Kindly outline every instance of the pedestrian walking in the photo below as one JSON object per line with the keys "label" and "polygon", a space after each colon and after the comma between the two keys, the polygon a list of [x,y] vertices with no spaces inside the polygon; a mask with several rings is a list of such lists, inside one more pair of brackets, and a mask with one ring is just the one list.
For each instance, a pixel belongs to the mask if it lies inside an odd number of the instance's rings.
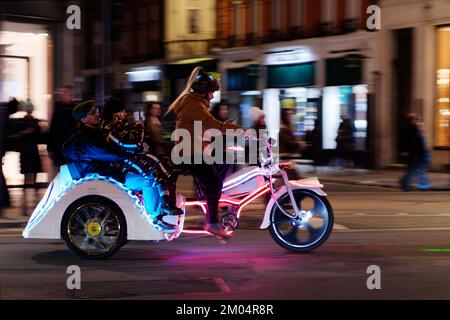
{"label": "pedestrian walking", "polygon": [[427,146],[423,128],[423,124],[417,114],[409,114],[406,118],[401,131],[402,134],[400,138],[400,155],[406,160],[407,166],[406,173],[400,180],[400,187],[405,191],[410,191],[411,180],[417,177],[418,179],[416,186],[418,190],[429,190],[431,187],[427,175],[427,171],[431,161],[431,154]]}
{"label": "pedestrian walking", "polygon": [[[38,142],[40,137],[41,131],[38,119],[34,118],[32,114],[34,109],[33,105],[29,100],[19,105],[19,111],[25,111],[26,114],[20,123],[21,127],[21,131],[18,133],[20,160],[20,173],[25,176],[22,206],[22,214],[26,217],[29,213],[29,206],[34,207],[34,206],[39,198],[38,191],[36,184],[37,173],[43,172],[38,147]],[[29,195],[34,193],[34,199]]]}

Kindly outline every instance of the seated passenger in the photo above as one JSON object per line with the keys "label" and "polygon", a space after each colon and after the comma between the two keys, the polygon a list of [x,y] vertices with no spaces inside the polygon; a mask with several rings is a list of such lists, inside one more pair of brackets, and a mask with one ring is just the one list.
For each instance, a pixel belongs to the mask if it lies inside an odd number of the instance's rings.
{"label": "seated passenger", "polygon": [[130,153],[130,157],[124,161],[125,164],[121,163],[116,165],[122,166],[124,171],[135,173],[153,181],[153,186],[157,188],[160,196],[159,214],[164,215],[179,215],[183,213],[176,205],[176,182],[167,163],[163,163],[156,157],[152,155],[143,153],[144,122],[140,119],[135,125],[130,125],[127,121],[127,115],[125,110],[125,106],[119,99],[111,98],[105,104],[103,115],[103,120],[100,127],[108,142],[121,151],[125,151]]}
{"label": "seated passenger", "polygon": [[176,232],[176,227],[163,221],[162,218],[156,215],[154,205],[157,201],[154,190],[152,181],[134,173],[124,172],[123,167],[116,165],[123,162],[131,156],[127,152],[120,150],[115,150],[109,145],[99,129],[100,119],[100,115],[94,101],[90,100],[77,105],[73,110],[73,114],[79,126],[79,130],[64,144],[63,149],[64,156],[69,160],[68,166],[72,176],[75,179],[82,178],[91,173],[96,173],[107,176],[111,176],[117,180],[123,183],[134,192],[142,191],[146,210],[154,218],[154,222],[166,232]]}

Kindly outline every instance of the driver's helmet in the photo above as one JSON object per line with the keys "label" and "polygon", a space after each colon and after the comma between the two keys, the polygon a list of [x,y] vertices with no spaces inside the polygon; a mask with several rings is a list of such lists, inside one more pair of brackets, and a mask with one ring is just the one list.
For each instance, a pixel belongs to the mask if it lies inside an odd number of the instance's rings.
{"label": "driver's helmet", "polygon": [[192,85],[192,89],[193,91],[198,93],[205,94],[213,92],[218,91],[220,87],[218,80],[209,75],[201,68],[198,74],[198,75]]}

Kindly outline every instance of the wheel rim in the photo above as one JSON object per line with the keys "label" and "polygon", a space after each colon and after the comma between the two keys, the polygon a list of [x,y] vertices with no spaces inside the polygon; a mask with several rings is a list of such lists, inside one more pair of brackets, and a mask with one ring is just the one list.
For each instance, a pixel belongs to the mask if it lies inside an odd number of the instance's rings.
{"label": "wheel rim", "polygon": [[96,203],[88,203],[82,205],[73,212],[69,219],[67,230],[70,243],[85,254],[93,256],[100,255],[109,251],[116,245],[120,237],[120,222],[118,216],[112,209],[105,205]]}
{"label": "wheel rim", "polygon": [[[294,197],[301,212],[301,217],[289,217],[283,213],[275,206],[275,212],[273,216],[272,227],[277,237],[288,246],[299,248],[309,247],[320,241],[326,233],[330,222],[329,212],[324,202],[316,195],[311,193],[307,193],[303,191],[297,193],[294,189]],[[295,214],[289,195],[286,194],[279,202],[282,208],[289,213]]]}

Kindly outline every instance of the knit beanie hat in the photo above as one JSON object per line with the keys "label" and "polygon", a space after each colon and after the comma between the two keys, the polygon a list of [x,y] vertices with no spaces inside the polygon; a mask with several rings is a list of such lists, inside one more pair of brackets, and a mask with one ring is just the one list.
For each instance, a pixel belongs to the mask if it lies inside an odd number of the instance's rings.
{"label": "knit beanie hat", "polygon": [[252,107],[250,110],[253,122],[257,122],[260,118],[265,116],[265,115],[264,111],[257,107]]}
{"label": "knit beanie hat", "polygon": [[108,120],[111,120],[113,114],[125,110],[125,106],[123,102],[115,98],[110,98],[105,104],[103,112],[103,117]]}
{"label": "knit beanie hat", "polygon": [[80,122],[82,118],[85,118],[95,105],[95,101],[93,100],[87,100],[89,101],[85,101],[77,105],[73,110],[73,115],[77,122]]}

